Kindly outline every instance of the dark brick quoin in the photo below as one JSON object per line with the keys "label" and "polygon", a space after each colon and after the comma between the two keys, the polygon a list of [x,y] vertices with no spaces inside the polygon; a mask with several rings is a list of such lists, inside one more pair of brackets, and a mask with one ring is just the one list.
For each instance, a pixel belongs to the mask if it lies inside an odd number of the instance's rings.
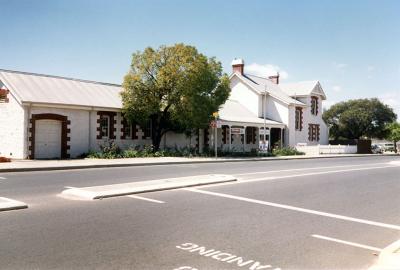
{"label": "dark brick quoin", "polygon": [[35,142],[36,120],[54,120],[61,121],[62,125],[61,136],[61,158],[63,159],[70,158],[69,149],[70,151],[70,145],[67,144],[70,140],[70,129],[68,127],[71,123],[66,116],[55,114],[45,113],[47,114],[32,114],[30,121],[31,124],[29,142],[30,140],[29,153],[29,159],[34,159],[35,147]]}
{"label": "dark brick quoin", "polygon": [[7,103],[9,102],[8,93],[9,95],[9,90],[5,89],[0,89],[0,103]]}

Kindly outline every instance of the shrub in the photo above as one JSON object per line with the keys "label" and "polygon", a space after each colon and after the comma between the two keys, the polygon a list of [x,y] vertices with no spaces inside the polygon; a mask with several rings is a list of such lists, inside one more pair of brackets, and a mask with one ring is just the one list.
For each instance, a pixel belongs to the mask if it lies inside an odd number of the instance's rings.
{"label": "shrub", "polygon": [[276,156],[283,156],[300,155],[305,155],[305,153],[303,152],[301,152],[296,149],[292,147],[285,147],[283,148],[277,148],[272,151],[272,154]]}
{"label": "shrub", "polygon": [[122,152],[122,157],[125,158],[135,158],[140,156],[140,152],[138,150],[132,149],[128,149]]}

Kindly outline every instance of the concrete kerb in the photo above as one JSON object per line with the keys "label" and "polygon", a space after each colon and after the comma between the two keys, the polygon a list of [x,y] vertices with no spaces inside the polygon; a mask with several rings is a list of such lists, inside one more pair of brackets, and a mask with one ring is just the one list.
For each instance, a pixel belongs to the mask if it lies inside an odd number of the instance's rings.
{"label": "concrete kerb", "polygon": [[77,188],[71,188],[64,190],[61,194],[61,196],[67,199],[74,199],[93,200],[113,197],[130,195],[135,194],[168,190],[191,187],[236,181],[237,179],[230,175],[213,174],[211,175],[202,175],[185,177],[161,179],[159,180],[136,182],[98,186]]}
{"label": "concrete kerb", "polygon": [[13,172],[20,172],[43,171],[70,170],[86,169],[105,168],[127,167],[148,166],[176,165],[197,164],[223,163],[242,162],[248,162],[271,161],[275,161],[305,159],[337,158],[365,157],[376,156],[376,157],[385,156],[399,156],[395,154],[377,155],[373,154],[359,154],[355,155],[345,155],[323,156],[297,156],[277,157],[255,158],[231,158],[233,159],[222,158],[210,160],[198,160],[178,161],[156,162],[128,163],[101,164],[79,165],[74,165],[34,167],[6,168],[0,168],[0,173]]}
{"label": "concrete kerb", "polygon": [[0,212],[2,211],[6,211],[23,209],[28,208],[28,205],[22,202],[10,199],[4,197],[0,197]]}
{"label": "concrete kerb", "polygon": [[373,266],[368,269],[371,270],[396,270],[400,269],[400,240],[398,240],[387,247],[383,249],[379,256],[378,262]]}

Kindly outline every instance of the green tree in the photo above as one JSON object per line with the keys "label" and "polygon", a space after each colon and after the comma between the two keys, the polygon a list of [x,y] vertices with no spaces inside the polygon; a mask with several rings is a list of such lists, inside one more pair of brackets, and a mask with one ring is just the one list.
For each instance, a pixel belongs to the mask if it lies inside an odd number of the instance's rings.
{"label": "green tree", "polygon": [[391,107],[384,104],[376,98],[370,99],[360,99],[343,102],[338,103],[332,106],[328,110],[323,113],[323,118],[329,128],[330,137],[336,139],[342,138],[351,139],[358,139],[363,137],[374,138],[382,138],[386,137],[387,133],[386,125],[395,121],[396,119],[396,115]]}
{"label": "green tree", "polygon": [[162,46],[157,49],[149,47],[142,52],[139,51],[133,54],[130,70],[124,79],[122,95],[124,116],[130,121],[135,121],[142,125],[151,119],[152,135],[152,141],[155,151],[159,149],[161,138],[168,131],[191,133],[192,130],[207,127],[212,117],[212,113],[218,110],[220,106],[226,101],[230,94],[229,79],[227,75],[223,73],[221,63],[214,58],[209,58],[198,52],[195,47],[182,44],[177,44],[173,46]]}
{"label": "green tree", "polygon": [[400,123],[395,122],[390,124],[389,123],[387,130],[388,130],[388,134],[386,138],[391,141],[393,141],[396,154],[397,152],[397,142],[399,142],[400,140]]}

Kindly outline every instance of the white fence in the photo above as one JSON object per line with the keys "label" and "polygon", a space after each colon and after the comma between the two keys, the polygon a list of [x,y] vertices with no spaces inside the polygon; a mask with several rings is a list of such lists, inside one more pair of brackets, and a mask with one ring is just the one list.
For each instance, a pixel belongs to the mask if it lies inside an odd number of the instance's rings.
{"label": "white fence", "polygon": [[298,144],[296,147],[297,150],[303,152],[307,155],[311,155],[330,154],[353,154],[357,153],[357,146],[355,145],[320,145],[310,146]]}

